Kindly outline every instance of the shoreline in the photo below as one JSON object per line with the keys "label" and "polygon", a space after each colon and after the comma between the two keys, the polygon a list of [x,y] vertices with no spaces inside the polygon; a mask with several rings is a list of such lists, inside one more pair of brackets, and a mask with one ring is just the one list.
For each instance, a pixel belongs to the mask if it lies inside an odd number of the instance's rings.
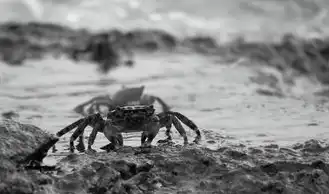
{"label": "shoreline", "polygon": [[129,47],[133,52],[151,54],[157,52],[181,52],[185,53],[198,54],[211,57],[217,56],[230,63],[235,62],[242,58],[267,66],[272,67],[283,73],[292,70],[297,75],[315,76],[317,80],[323,84],[328,84],[329,67],[327,64],[329,60],[329,39],[326,37],[314,39],[304,39],[291,34],[284,35],[279,42],[266,43],[262,42],[247,42],[243,37],[239,37],[227,43],[223,43],[209,36],[204,36],[186,37],[181,39],[163,30],[151,29],[134,29],[127,31],[121,31],[117,29],[110,29],[106,31],[96,32],[93,33],[85,29],[80,29],[74,30],[68,27],[56,24],[32,22],[30,23],[20,23],[12,22],[0,24],[0,31],[2,35],[0,38],[0,52],[3,61],[10,65],[17,66],[23,65],[24,61],[30,59],[41,60],[46,56],[52,55],[55,58],[63,55],[72,60],[72,51],[79,48],[86,43],[88,39],[95,37],[103,33],[107,33],[114,37],[115,41],[128,41]]}

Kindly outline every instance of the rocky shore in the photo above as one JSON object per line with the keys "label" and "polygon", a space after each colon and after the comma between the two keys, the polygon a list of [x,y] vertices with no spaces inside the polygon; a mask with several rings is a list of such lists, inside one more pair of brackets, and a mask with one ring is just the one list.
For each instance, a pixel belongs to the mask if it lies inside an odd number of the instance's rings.
{"label": "rocky shore", "polygon": [[76,56],[73,55],[80,49],[86,47],[86,44],[90,42],[97,42],[99,38],[105,34],[108,34],[111,40],[111,43],[116,44],[122,42],[126,42],[130,50],[152,52],[161,50],[162,51],[172,51],[185,44],[188,48],[192,47],[196,50],[213,48],[217,48],[217,44],[215,40],[209,37],[192,37],[182,41],[179,40],[173,35],[164,31],[153,29],[137,29],[125,32],[115,29],[110,29],[106,31],[96,32],[91,32],[85,29],[80,29],[76,30],[69,27],[63,26],[57,24],[39,23],[29,22],[31,23],[20,23],[12,22],[10,23],[5,23],[0,25],[0,30],[1,34],[0,39],[0,52],[3,61],[10,65],[22,65],[25,59],[41,59],[46,56],[58,57],[63,55],[68,57],[68,58],[76,60]]}
{"label": "rocky shore", "polygon": [[281,38],[279,42],[258,42],[246,41],[243,37],[239,37],[227,43],[222,43],[210,36],[202,36],[186,37],[182,39],[162,30],[150,29],[135,29],[127,31],[123,31],[116,29],[110,29],[106,31],[98,32],[92,32],[85,29],[73,29],[69,27],[56,24],[42,23],[18,23],[12,22],[0,24],[0,58],[6,63],[10,65],[23,65],[26,60],[32,59],[37,60],[49,56],[58,57],[65,56],[73,60],[90,60],[89,56],[75,56],[78,50],[85,47],[88,42],[97,42],[100,36],[107,34],[110,36],[113,44],[122,42],[126,42],[129,48],[133,52],[144,52],[151,53],[156,51],[171,52],[188,52],[197,53],[205,55],[219,56],[228,61],[235,61],[242,58],[258,62],[273,67],[283,72],[293,69],[297,74],[314,76],[321,82],[325,84],[329,82],[328,76],[329,70],[328,64],[329,54],[329,50],[328,37],[308,39],[301,38],[291,34],[287,34]]}
{"label": "rocky shore", "polygon": [[296,194],[329,193],[329,163],[327,155],[328,145],[316,140],[312,140],[286,148],[273,145],[255,148],[242,145],[223,146],[215,150],[193,145],[185,146],[164,144],[155,146],[148,150],[135,147],[124,147],[114,152],[108,152],[73,154],[69,154],[58,161],[56,165],[51,167],[39,165],[37,163],[31,164],[31,161],[41,161],[45,155],[34,157],[36,153],[42,153],[57,141],[53,136],[32,125],[21,124],[14,121],[4,120],[1,124],[0,142],[1,170],[0,193],[18,193],[22,194],[43,193],[52,193],[57,194],[66,193],[93,193],[97,194],[108,193],[218,193],[227,194],[231,193],[252,194],[262,193],[273,194]]}

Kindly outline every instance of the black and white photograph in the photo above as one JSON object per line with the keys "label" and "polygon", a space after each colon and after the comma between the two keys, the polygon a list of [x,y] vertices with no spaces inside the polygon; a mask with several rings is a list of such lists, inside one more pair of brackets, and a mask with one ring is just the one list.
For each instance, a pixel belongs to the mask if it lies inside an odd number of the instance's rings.
{"label": "black and white photograph", "polygon": [[329,194],[329,0],[0,0],[0,194]]}

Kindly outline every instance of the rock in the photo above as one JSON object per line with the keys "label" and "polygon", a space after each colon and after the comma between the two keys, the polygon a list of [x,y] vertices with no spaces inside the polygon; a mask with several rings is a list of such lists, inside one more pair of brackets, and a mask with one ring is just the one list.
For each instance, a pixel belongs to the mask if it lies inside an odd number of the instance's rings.
{"label": "rock", "polygon": [[177,38],[170,34],[162,30],[145,30],[139,29],[141,30],[132,30],[128,32],[125,36],[130,43],[134,48],[136,48],[148,51],[167,50],[171,50],[175,48],[178,44],[178,42]]}
{"label": "rock", "polygon": [[37,169],[41,169],[40,163],[47,154],[47,152],[59,139],[35,126],[26,124],[22,124],[12,120],[4,120],[0,122],[0,193],[35,193],[36,185],[40,185],[47,184],[53,180],[47,177],[47,175],[33,176],[36,173],[28,174],[21,166],[26,168],[31,167]]}
{"label": "rock", "polygon": [[[192,146],[166,145],[161,145],[152,148],[148,153],[141,152],[140,148],[130,147],[123,147],[114,152],[104,152],[85,154],[71,154],[59,160],[55,170],[51,173],[33,170],[23,171],[15,171],[0,184],[0,193],[42,193],[46,191],[50,193],[96,193],[102,194],[115,193],[129,193],[133,194],[146,193],[233,193],[241,194],[246,193],[266,194],[281,193],[298,193],[302,194],[315,193],[329,193],[329,163],[325,152],[318,152],[314,154],[301,151],[292,152],[287,149],[274,149],[270,152],[252,152],[245,146],[234,146],[216,150]],[[307,141],[304,145],[310,144]]]}
{"label": "rock", "polygon": [[[67,184],[83,185],[84,187],[70,186],[76,190],[68,190],[77,193],[85,193],[87,192],[96,193],[202,193],[293,193],[327,193],[329,188],[328,179],[328,161],[321,161],[309,158],[288,159],[290,152],[280,151],[276,150],[276,153],[268,153],[271,157],[264,155],[261,151],[253,155],[244,156],[242,162],[240,156],[227,154],[227,149],[213,150],[202,148],[162,145],[152,148],[152,152],[145,154],[135,154],[139,148],[121,148],[118,152],[75,155],[63,159],[58,163],[61,168],[65,169],[63,177],[57,177],[63,180],[68,181]],[[58,185],[55,188],[62,192],[69,191]],[[246,151],[233,150],[229,153],[245,153]],[[307,181],[307,188],[303,186]],[[310,159],[314,162],[305,162]],[[86,180],[80,177],[88,177]],[[74,179],[66,177],[75,177]],[[267,159],[271,158],[272,162]]]}
{"label": "rock", "polygon": [[[218,55],[222,59],[230,61],[236,61],[242,57],[270,66],[282,72],[293,69],[297,74],[308,75],[313,75],[321,82],[325,84],[329,82],[328,80],[329,68],[327,64],[329,59],[329,37],[308,39],[299,37],[290,33],[283,35],[281,40],[276,42],[254,41],[247,41],[245,37],[240,36],[236,39],[224,44],[224,43],[219,44],[215,38],[207,35],[202,36],[198,35],[180,39],[174,35],[159,29],[134,29],[124,32],[118,29],[110,29],[105,31],[93,32],[83,29],[73,29],[67,26],[56,24],[31,22],[27,23],[8,22],[0,25],[0,58],[9,65],[16,66],[24,65],[25,61],[31,59],[41,59],[47,56],[52,56],[56,58],[63,55],[75,61],[84,60],[97,64],[104,73],[118,66],[122,65],[132,67],[135,62],[133,56],[135,51],[147,51],[147,53],[153,53],[149,51],[159,51],[174,52],[180,49],[204,55]],[[85,49],[89,45],[100,45],[100,47],[107,48],[102,44],[97,44],[101,35],[109,35],[109,44],[126,51],[127,61],[116,60],[112,61],[109,58],[116,58],[121,59],[121,54],[118,54],[116,49],[113,51],[98,48],[99,52],[94,49],[88,49],[84,52],[79,52]],[[94,60],[94,56],[109,56],[113,56],[106,59],[108,63],[104,64],[104,57]]]}
{"label": "rock", "polygon": [[8,112],[4,112],[1,114],[3,118],[8,119],[18,118],[19,116],[19,114],[14,111],[6,111]]}
{"label": "rock", "polygon": [[213,51],[218,49],[219,47],[216,40],[214,38],[207,36],[198,36],[194,37],[190,37],[183,40],[182,43],[185,47],[191,48],[196,51],[200,53],[204,53],[205,54],[209,53],[213,53]]}
{"label": "rock", "polygon": [[[123,65],[130,67],[135,63],[133,57],[134,50],[151,52],[149,51],[173,51],[180,46],[191,48],[193,50],[199,52],[200,49],[209,48],[213,49],[217,47],[216,41],[209,37],[192,37],[188,38],[187,45],[185,40],[181,41],[173,35],[163,30],[155,29],[136,29],[125,32],[117,29],[113,29],[104,31],[93,32],[83,29],[72,29],[69,27],[58,24],[41,23],[33,22],[24,23],[12,22],[8,22],[0,25],[0,32],[2,32],[2,36],[0,39],[0,54],[5,62],[10,65],[23,65],[26,60],[31,59],[41,59],[47,56],[52,56],[57,59],[60,55],[64,55],[77,62],[80,60],[86,60],[101,65],[104,60],[104,56],[111,56],[110,58],[120,57],[116,50],[110,49],[106,51],[103,48],[109,48],[104,44],[98,44],[101,36],[108,35],[109,39],[109,46],[114,45],[115,48],[119,48],[126,52],[128,57],[127,61],[123,61]],[[102,49],[87,49],[88,45],[94,45],[93,48],[99,47],[103,47]],[[116,67],[116,63],[106,65],[106,67]]]}
{"label": "rock", "polygon": [[293,145],[293,149],[298,150],[300,150],[304,152],[315,152],[313,153],[321,152],[325,151],[329,149],[329,145],[326,143],[318,140],[312,139],[311,139],[302,144],[298,143]]}
{"label": "rock", "polygon": [[[59,139],[35,126],[26,124],[22,124],[18,122],[11,120],[3,120],[0,124],[0,156],[3,160],[2,159],[2,164],[27,164],[32,161],[35,162],[42,162],[43,158],[46,156],[48,151],[54,143],[55,144]],[[0,167],[5,167],[4,165]]]}
{"label": "rock", "polygon": [[[324,84],[328,84],[329,66],[328,68],[329,54],[329,37],[308,39],[310,38],[302,38],[292,34],[283,35],[281,40],[269,42],[263,41],[247,41],[245,37],[241,37],[226,43],[219,44],[215,38],[207,35],[186,37],[181,39],[163,30],[157,29],[134,29],[124,32],[118,29],[110,29],[105,31],[93,32],[83,29],[73,29],[69,27],[57,24],[31,22],[27,23],[20,23],[8,22],[0,25],[0,59],[9,65],[14,66],[19,66],[24,65],[25,61],[31,59],[41,59],[51,56],[57,58],[61,56],[65,56],[77,62],[83,60],[96,64],[101,73],[106,73],[117,67],[122,66],[131,67],[135,64],[134,57],[135,52],[145,51],[148,53],[153,53],[150,51],[164,51],[166,52],[187,51],[204,55],[219,56],[221,60],[227,63],[232,63],[238,61],[242,58],[252,60],[254,64],[266,65],[272,67],[281,72],[290,72],[293,70],[294,75],[310,75],[314,77]],[[99,44],[99,38],[104,35],[109,35],[110,40],[107,44],[103,43]],[[274,95],[280,97],[282,93],[269,91],[258,91],[265,95]],[[88,45],[95,45],[90,47],[99,49],[87,49]],[[113,45],[113,49],[104,49],[110,47]],[[122,57],[122,53],[125,53],[126,57]],[[118,52],[119,49],[126,52]]]}

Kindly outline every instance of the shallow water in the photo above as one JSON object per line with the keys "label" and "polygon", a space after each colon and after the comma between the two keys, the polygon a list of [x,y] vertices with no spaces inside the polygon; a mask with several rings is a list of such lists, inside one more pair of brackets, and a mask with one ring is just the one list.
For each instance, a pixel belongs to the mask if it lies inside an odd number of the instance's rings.
{"label": "shallow water", "polygon": [[[282,145],[288,145],[313,138],[329,138],[327,112],[317,111],[317,107],[303,99],[269,97],[257,94],[254,89],[259,87],[250,81],[250,77],[256,76],[253,69],[238,65],[218,65],[214,60],[194,55],[166,54],[162,53],[151,56],[138,56],[136,68],[120,68],[101,78],[97,73],[94,65],[81,63],[76,64],[64,59],[57,61],[52,59],[34,62],[30,62],[23,67],[18,68],[1,65],[1,72],[7,72],[2,77],[2,82],[0,92],[1,112],[12,110],[18,112],[20,116],[19,121],[34,124],[54,133],[79,118],[72,110],[76,105],[97,95],[107,93],[113,93],[123,85],[130,86],[146,85],[145,93],[156,95],[161,97],[177,111],[181,112],[191,118],[203,129],[216,132],[215,134],[204,138],[203,145],[214,147],[220,146],[223,141],[236,142],[253,145],[276,143]],[[140,133],[125,134],[125,145],[140,145]],[[103,134],[99,134],[95,146],[97,148],[108,143]],[[60,147],[68,147],[69,134],[60,140]],[[182,143],[182,139],[175,130],[173,139],[177,142]],[[155,141],[165,137],[163,129]],[[190,141],[194,136],[193,131],[188,130]],[[216,140],[215,144],[207,144],[208,140]],[[90,132],[92,128],[87,128],[87,136]],[[319,125],[314,127],[313,122]]]}
{"label": "shallow water", "polygon": [[[213,131],[220,135],[213,134],[202,141],[205,146],[218,146],[225,141],[241,142],[247,144],[266,144],[275,143],[284,145],[315,138],[329,138],[327,115],[326,111],[319,110],[317,97],[312,94],[323,87],[309,78],[290,78],[297,82],[292,86],[279,82],[279,87],[287,97],[281,98],[260,95],[254,91],[262,86],[251,81],[250,77],[257,77],[257,72],[261,70],[270,71],[280,81],[283,75],[270,69],[255,65],[223,64],[217,57],[208,58],[193,54],[178,54],[158,53],[150,55],[141,54],[136,57],[137,65],[133,68],[119,68],[101,77],[93,65],[82,62],[76,64],[64,58],[58,60],[50,59],[39,61],[28,61],[23,67],[11,67],[0,63],[0,112],[13,110],[19,113],[21,121],[34,124],[54,133],[79,118],[72,110],[76,105],[97,95],[107,93],[112,94],[124,85],[129,86],[146,85],[146,93],[160,96],[176,110],[192,118],[203,129]],[[273,1],[247,3],[246,1],[218,1],[215,6],[212,1],[203,1],[202,5],[196,1],[182,1],[174,4],[167,1],[114,1],[110,3],[106,1],[71,1],[65,2],[59,1],[53,5],[50,1],[29,1],[36,3],[30,7],[22,1],[2,1],[3,7],[10,7],[21,10],[19,14],[2,10],[3,20],[10,19],[22,20],[43,18],[44,21],[54,21],[77,27],[87,27],[93,29],[109,27],[132,28],[137,26],[162,28],[182,36],[197,33],[211,34],[220,41],[232,36],[243,35],[251,38],[266,39],[274,39],[286,31],[292,31],[307,36],[326,33],[323,26],[327,21],[326,13],[316,5],[312,10],[309,6],[302,7],[306,1],[298,5],[292,1],[276,1],[275,6]],[[125,135],[127,145],[139,145],[140,137],[138,133]],[[95,146],[96,148],[107,143],[103,135],[99,134]],[[60,146],[67,147],[69,134],[60,140]],[[174,140],[182,143],[182,138],[175,131]],[[210,145],[206,140],[214,140],[218,142]],[[163,130],[155,141],[164,137]],[[195,135],[189,129],[189,139]],[[317,1],[324,9],[327,4]],[[91,131],[88,127],[87,134]]]}

